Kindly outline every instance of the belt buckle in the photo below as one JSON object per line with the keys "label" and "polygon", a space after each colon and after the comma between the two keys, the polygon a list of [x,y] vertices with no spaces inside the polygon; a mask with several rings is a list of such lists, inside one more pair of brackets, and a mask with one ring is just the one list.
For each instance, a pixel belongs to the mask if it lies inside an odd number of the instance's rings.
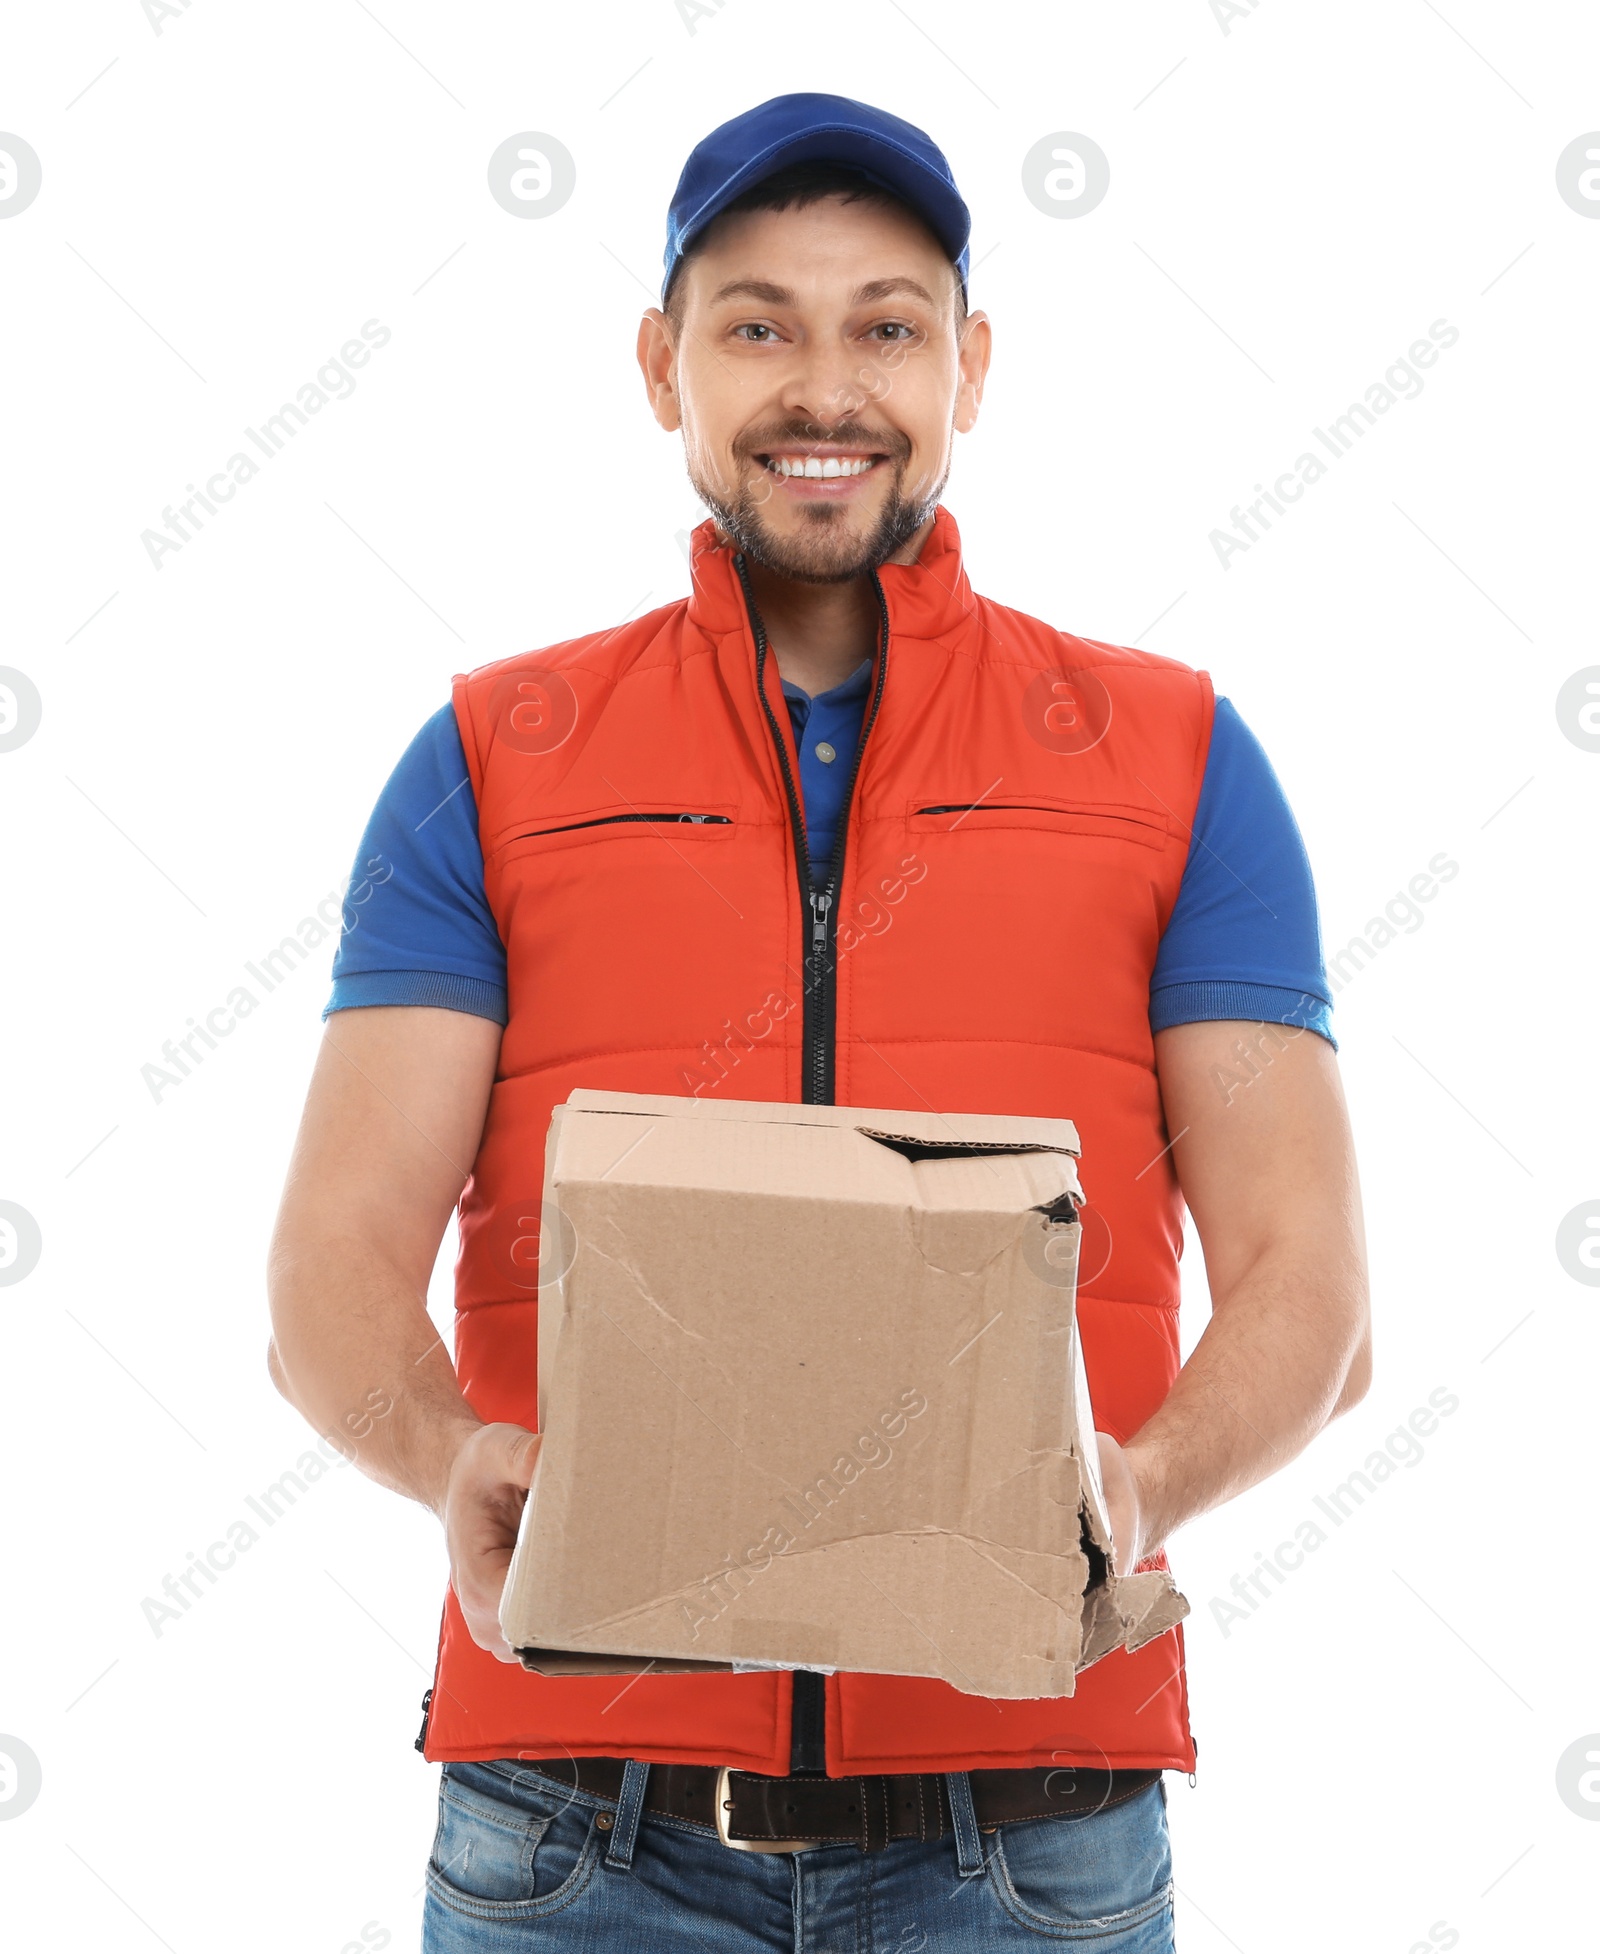
{"label": "belt buckle", "polygon": [[714,1814],[717,1834],[724,1845],[736,1851],[761,1854],[796,1852],[811,1849],[819,1841],[809,1840],[747,1840],[730,1837],[727,1814],[731,1800],[729,1795],[732,1767],[721,1767],[717,1775],[714,1799],[715,1809]]}

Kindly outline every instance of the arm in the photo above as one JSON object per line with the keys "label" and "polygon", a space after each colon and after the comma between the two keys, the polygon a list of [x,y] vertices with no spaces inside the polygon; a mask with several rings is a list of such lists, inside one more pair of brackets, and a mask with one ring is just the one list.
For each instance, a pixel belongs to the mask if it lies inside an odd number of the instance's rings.
{"label": "arm", "polygon": [[430,1507],[444,1523],[453,1585],[475,1640],[507,1661],[513,1659],[497,1627],[498,1601],[538,1448],[537,1438],[516,1425],[483,1425],[462,1396],[448,1355],[426,1311],[426,1292],[440,1241],[478,1149],[500,1042],[499,1024],[461,1011],[406,1006],[339,1010],[330,1017],[313,1076],[271,1247],[268,1274],[273,1326],[268,1368],[279,1391],[373,1479]]}
{"label": "arm", "polygon": [[[1333,1051],[1323,1037],[1295,1028],[1215,1021],[1179,1025],[1156,1035],[1157,1066],[1177,1173],[1203,1245],[1212,1300],[1211,1320],[1161,1408],[1124,1446],[1100,1434],[1119,1569],[1129,1571],[1186,1521],[1233,1497],[1289,1463],[1333,1417],[1361,1400],[1371,1368],[1364,1238],[1353,1148]],[[1253,1056],[1247,1066],[1234,1048],[1242,1037]]]}

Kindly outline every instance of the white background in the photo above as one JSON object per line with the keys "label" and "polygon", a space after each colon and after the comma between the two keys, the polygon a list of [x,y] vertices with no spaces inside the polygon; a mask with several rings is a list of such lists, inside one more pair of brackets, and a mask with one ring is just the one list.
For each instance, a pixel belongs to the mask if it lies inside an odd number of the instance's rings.
{"label": "white background", "polygon": [[[1266,742],[1303,825],[1334,950],[1443,850],[1460,872],[1340,993],[1335,1016],[1368,1195],[1379,1361],[1371,1397],[1294,1466],[1178,1539],[1201,1762],[1197,1790],[1170,1779],[1184,1954],[1405,1953],[1445,1922],[1468,1951],[1593,1945],[1596,1829],[1557,1795],[1557,1758],[1600,1725],[1590,1485],[1600,1298],[1557,1261],[1557,1224],[1600,1191],[1592,1134],[1593,815],[1600,760],[1562,734],[1557,689],[1599,658],[1593,611],[1595,311],[1600,228],[1557,196],[1556,157],[1600,121],[1600,21],[1583,5],[1267,0],[1224,26],[1209,0],[1149,0],[1138,8],[727,2],[690,27],[674,0],[578,6],[194,0],[156,30],[139,0],[12,8],[0,30],[0,122],[42,157],[41,195],[0,229],[6,596],[1,658],[40,688],[42,728],[0,761],[8,929],[0,1193],[38,1219],[43,1259],[0,1297],[0,1441],[6,1454],[0,1724],[42,1760],[41,1796],[0,1828],[5,1937],[16,1948],[339,1953],[370,1922],[414,1946],[437,1774],[412,1753],[445,1570],[434,1521],[344,1469],[329,1473],[159,1637],[140,1606],[305,1452],[309,1435],[267,1385],[262,1257],[326,999],[326,951],[285,981],[192,1078],[153,1101],[140,1072],[344,879],[377,789],[456,671],[607,623],[687,588],[677,533],[698,518],[676,445],[648,420],[631,353],[637,316],[658,283],[664,208],[687,148],[718,121],[789,88],[854,92],[917,121],[945,147],[975,215],[973,300],[994,316],[997,357],[981,428],[962,444],[949,492],[978,588],[1062,625],[1206,666]],[[158,571],[139,538],[371,318],[393,336],[338,400]],[[1460,341],[1258,545],[1220,565],[1208,537],[1441,318]],[[1301,1568],[1225,1634],[1211,1605],[1439,1388],[1460,1408]],[[510,217],[486,191],[490,152],[527,130],[555,134],[577,159],[576,194],[539,222]],[[1110,195],[1072,222],[1041,214],[1022,192],[1022,156],[1055,131],[1087,133],[1111,158]],[[1187,1336],[1204,1320],[1203,1268],[1190,1256]],[[449,1241],[433,1304],[449,1312]]]}

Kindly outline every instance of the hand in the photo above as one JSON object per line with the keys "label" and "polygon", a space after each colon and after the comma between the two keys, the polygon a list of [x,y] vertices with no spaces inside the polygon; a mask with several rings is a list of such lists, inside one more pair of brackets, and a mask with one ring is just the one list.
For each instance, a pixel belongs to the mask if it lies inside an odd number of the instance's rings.
{"label": "hand", "polygon": [[1117,1440],[1103,1432],[1096,1432],[1100,1464],[1113,1540],[1113,1573],[1119,1576],[1132,1574],[1145,1554],[1144,1527],[1139,1488],[1129,1456]]}
{"label": "hand", "polygon": [[540,1436],[512,1423],[494,1423],[471,1430],[451,1462],[440,1513],[445,1529],[453,1587],[473,1641],[505,1663],[517,1661],[500,1628],[497,1612],[539,1450]]}

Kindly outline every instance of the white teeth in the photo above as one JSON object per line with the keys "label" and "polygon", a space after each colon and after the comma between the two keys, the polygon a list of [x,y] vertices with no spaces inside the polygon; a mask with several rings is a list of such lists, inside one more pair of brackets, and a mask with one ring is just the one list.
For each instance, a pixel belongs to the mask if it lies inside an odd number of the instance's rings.
{"label": "white teeth", "polygon": [[867,471],[874,464],[871,457],[842,459],[830,456],[826,459],[781,456],[770,459],[768,466],[782,476],[788,478],[822,479],[857,476]]}

